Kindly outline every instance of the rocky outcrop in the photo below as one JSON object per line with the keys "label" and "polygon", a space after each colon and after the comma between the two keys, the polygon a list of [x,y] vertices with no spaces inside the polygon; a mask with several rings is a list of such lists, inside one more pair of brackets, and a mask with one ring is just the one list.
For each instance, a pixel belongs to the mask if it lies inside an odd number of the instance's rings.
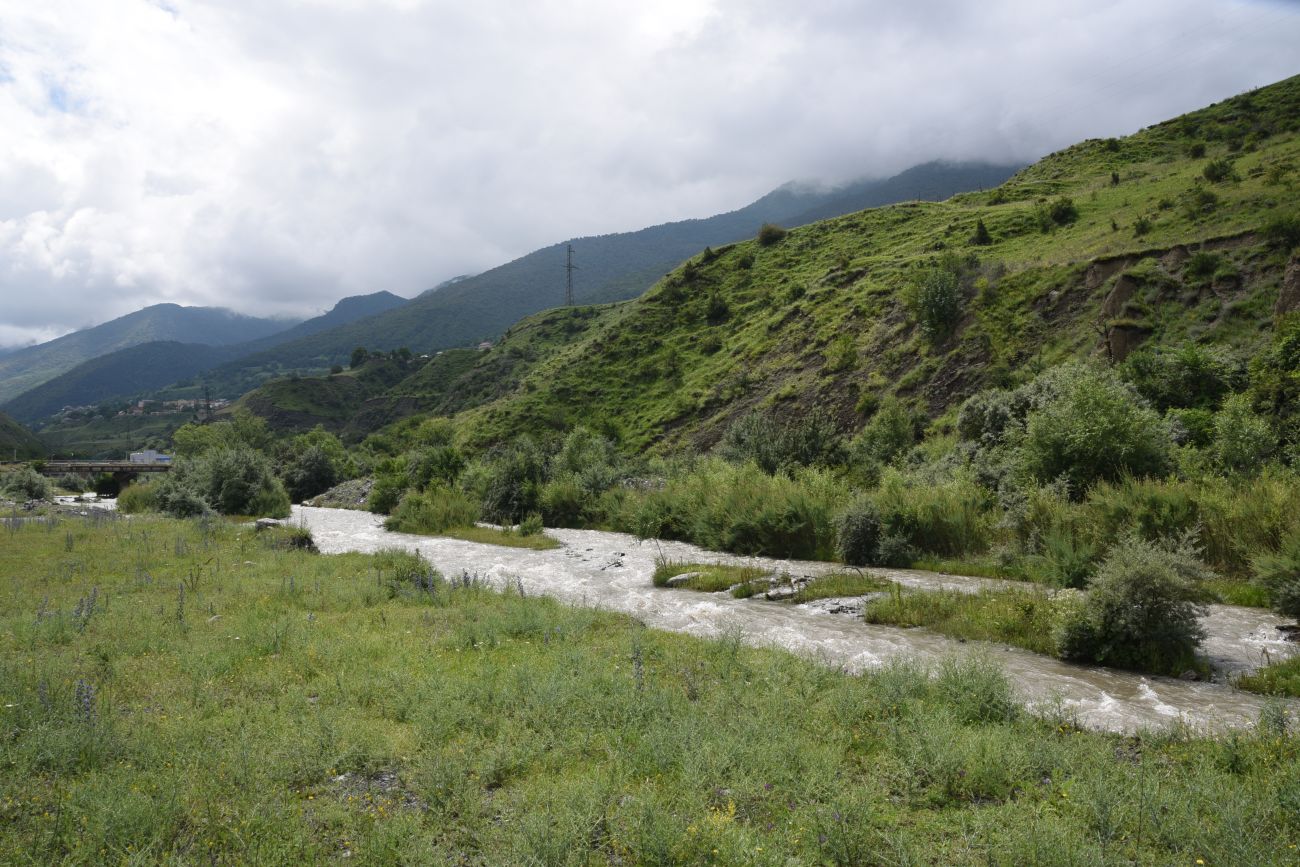
{"label": "rocky outcrop", "polygon": [[1286,270],[1274,308],[1274,315],[1279,316],[1300,310],[1300,256],[1292,256]]}

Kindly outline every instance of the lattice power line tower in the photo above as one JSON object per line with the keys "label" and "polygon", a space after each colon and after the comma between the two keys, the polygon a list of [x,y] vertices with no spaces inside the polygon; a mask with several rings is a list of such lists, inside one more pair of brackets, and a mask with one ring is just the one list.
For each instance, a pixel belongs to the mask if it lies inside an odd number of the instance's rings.
{"label": "lattice power line tower", "polygon": [[579,268],[573,264],[573,255],[574,251],[570,243],[566,247],[567,256],[565,268],[566,272],[565,306],[574,306],[573,291],[573,272]]}

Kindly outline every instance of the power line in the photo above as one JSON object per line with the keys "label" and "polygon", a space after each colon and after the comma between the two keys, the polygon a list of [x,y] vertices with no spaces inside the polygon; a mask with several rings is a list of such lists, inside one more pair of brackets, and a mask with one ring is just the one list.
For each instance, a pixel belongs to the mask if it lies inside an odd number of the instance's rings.
{"label": "power line", "polygon": [[573,272],[579,268],[573,264],[573,255],[574,251],[571,244],[566,244],[567,258],[565,267],[566,277],[565,306],[574,306],[573,291]]}

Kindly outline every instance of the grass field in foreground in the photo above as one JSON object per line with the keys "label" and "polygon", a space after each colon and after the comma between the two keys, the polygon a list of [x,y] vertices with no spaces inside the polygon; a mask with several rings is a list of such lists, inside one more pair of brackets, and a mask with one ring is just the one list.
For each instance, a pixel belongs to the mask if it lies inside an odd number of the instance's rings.
{"label": "grass field in foreground", "polygon": [[783,652],[747,648],[736,634],[714,642],[649,630],[627,617],[432,578],[405,554],[322,556],[277,546],[279,536],[217,523],[102,518],[0,527],[0,863],[308,863],[348,857],[350,863],[562,864],[705,863],[734,864],[1294,864],[1300,832],[1300,742],[1275,707],[1254,730],[1221,739],[1201,739],[1177,729],[1131,739],[1080,731],[1062,716],[1032,717],[1016,706],[1004,676],[987,661],[941,664],[933,676],[901,662],[865,678],[848,676]]}

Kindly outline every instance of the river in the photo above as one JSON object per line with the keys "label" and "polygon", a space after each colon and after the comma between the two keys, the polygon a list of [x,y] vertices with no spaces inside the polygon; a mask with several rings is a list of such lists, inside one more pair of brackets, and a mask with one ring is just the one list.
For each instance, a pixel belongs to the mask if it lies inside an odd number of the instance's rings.
{"label": "river", "polygon": [[[629,535],[587,530],[547,529],[563,546],[544,552],[385,531],[381,516],[353,510],[294,507],[293,520],[308,527],[322,553],[367,552],[396,547],[419,551],[446,575],[477,574],[500,586],[517,579],[525,592],[632,615],[650,627],[709,637],[737,634],[750,644],[780,647],[856,673],[902,654],[928,661],[979,649],[992,652],[1027,704],[1059,704],[1088,727],[1128,732],[1182,721],[1197,730],[1214,731],[1254,724],[1266,699],[1221,684],[1152,677],[1098,667],[1079,666],[1009,647],[960,642],[928,631],[867,624],[859,617],[828,613],[825,605],[802,605],[654,587],[651,580],[657,555],[678,561],[747,563],[793,574],[817,575],[836,568],[833,564],[775,560],[719,554],[676,542],[639,541]],[[1202,651],[1219,671],[1241,671],[1291,655],[1299,648],[1282,640],[1275,627],[1284,620],[1264,610],[1214,605],[1203,622],[1209,634]],[[996,582],[908,570],[870,570],[910,587],[972,591]],[[1293,714],[1300,713],[1300,702],[1291,702]]]}

